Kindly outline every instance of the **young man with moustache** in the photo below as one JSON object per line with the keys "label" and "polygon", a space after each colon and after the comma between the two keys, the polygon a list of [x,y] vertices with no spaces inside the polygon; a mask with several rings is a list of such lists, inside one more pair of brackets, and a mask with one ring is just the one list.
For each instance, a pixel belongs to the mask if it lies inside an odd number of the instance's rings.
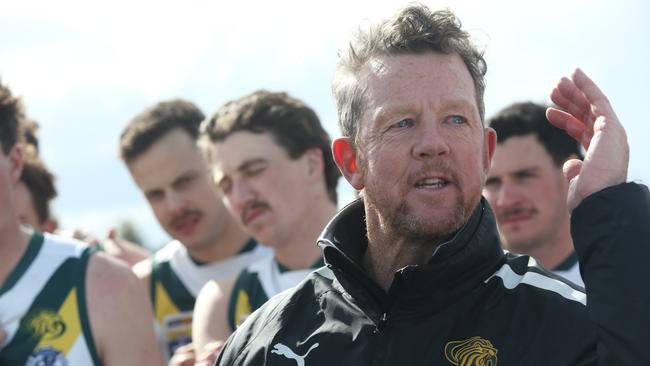
{"label": "young man with moustache", "polygon": [[313,273],[298,286],[269,300],[243,323],[226,343],[218,358],[217,365],[472,365],[650,365],[650,318],[647,314],[650,298],[644,278],[650,278],[650,192],[645,186],[626,182],[629,153],[626,134],[604,93],[579,69],[559,82],[550,97],[559,108],[547,110],[548,120],[580,142],[586,150],[585,161],[571,160],[564,165],[568,183],[567,208],[572,214],[571,230],[586,286],[587,294],[537,266],[527,257],[504,254],[491,208],[481,194],[496,145],[496,133],[483,125],[486,63],[451,10],[434,11],[416,3],[372,27],[362,29],[342,54],[332,83],[343,137],[333,140],[334,159],[348,182],[362,193],[362,198],[342,209],[326,227],[319,241],[328,268]]}
{"label": "young man with moustache", "polygon": [[234,279],[209,284],[200,294],[195,311],[194,329],[197,339],[197,348],[213,341],[223,341],[256,309],[274,295],[298,284],[314,269],[323,266],[320,250],[314,243],[322,229],[335,213],[337,200],[336,186],[340,174],[332,158],[329,138],[314,111],[301,101],[281,92],[275,93],[261,90],[226,104],[202,126],[204,146],[217,185],[221,191],[228,209],[244,225],[257,241],[272,248],[275,256],[250,265]]}
{"label": "young man with moustache", "polygon": [[503,109],[490,119],[488,125],[497,132],[497,144],[483,194],[494,211],[502,243],[505,249],[515,253],[529,255],[544,267],[580,286],[584,286],[580,273],[577,256],[574,249],[570,228],[570,216],[565,204],[569,186],[562,169],[564,163],[571,159],[583,159],[579,143],[564,131],[551,125],[546,118],[546,107],[535,103],[528,102],[513,104]]}
{"label": "young man with moustache", "polygon": [[23,164],[23,145],[19,140],[18,128],[24,120],[23,104],[4,86],[0,84],[0,365],[102,365],[106,366],[129,365],[162,365],[151,326],[152,314],[136,277],[127,266],[103,253],[97,253],[82,242],[37,231],[20,224],[15,193],[20,180]]}
{"label": "young man with moustache", "polygon": [[257,245],[225,208],[213,182],[204,158],[197,145],[200,124],[205,115],[192,103],[177,99],[156,104],[134,117],[125,128],[120,138],[120,154],[135,182],[147,200],[160,224],[174,240],[154,254],[152,258],[134,266],[134,270],[148,290],[153,306],[156,326],[163,351],[169,358],[177,348],[191,342],[191,325],[194,303],[200,289],[208,280],[230,277],[238,273],[247,265],[268,255],[268,250]]}

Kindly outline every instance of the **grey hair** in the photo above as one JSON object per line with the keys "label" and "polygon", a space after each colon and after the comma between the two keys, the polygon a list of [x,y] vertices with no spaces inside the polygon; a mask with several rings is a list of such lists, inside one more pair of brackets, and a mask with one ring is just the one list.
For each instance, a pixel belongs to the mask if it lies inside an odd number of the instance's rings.
{"label": "grey hair", "polygon": [[485,77],[487,67],[482,51],[472,44],[469,33],[461,29],[461,23],[451,10],[431,11],[426,5],[414,4],[400,10],[394,17],[385,20],[366,29],[360,29],[350,43],[348,49],[339,53],[339,59],[332,81],[332,92],[336,103],[339,125],[342,135],[352,138],[353,145],[357,146],[358,122],[363,114],[365,88],[361,84],[359,78],[362,67],[372,58],[379,56],[413,54],[422,54],[428,52],[436,52],[444,54],[459,54],[473,79],[480,118],[484,120],[485,109],[484,105]]}

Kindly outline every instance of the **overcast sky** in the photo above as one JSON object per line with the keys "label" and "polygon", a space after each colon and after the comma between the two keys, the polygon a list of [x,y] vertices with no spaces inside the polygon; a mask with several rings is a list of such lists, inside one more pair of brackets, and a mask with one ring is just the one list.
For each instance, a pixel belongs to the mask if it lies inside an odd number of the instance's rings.
{"label": "overcast sky", "polygon": [[[41,124],[42,157],[58,177],[59,196],[53,208],[64,227],[82,227],[98,235],[125,218],[135,222],[151,248],[168,241],[117,155],[118,134],[131,117],[160,100],[181,97],[195,102],[209,115],[224,102],[261,88],[288,91],[314,108],[332,136],[339,134],[329,83],[339,49],[345,46],[352,31],[362,22],[382,17],[408,2],[398,1],[196,1],[83,1],[79,0],[37,1],[3,1],[0,16],[0,75],[16,94],[22,95],[29,115]],[[451,7],[485,50],[488,64],[486,106],[488,116],[514,101],[548,102],[548,94],[557,80],[579,66],[588,73],[608,96],[628,132],[631,149],[629,180],[650,181],[650,123],[646,109],[650,102],[650,21],[650,6],[642,0],[516,1],[425,1],[431,8]],[[351,199],[351,191],[345,182],[339,185],[343,203]]]}

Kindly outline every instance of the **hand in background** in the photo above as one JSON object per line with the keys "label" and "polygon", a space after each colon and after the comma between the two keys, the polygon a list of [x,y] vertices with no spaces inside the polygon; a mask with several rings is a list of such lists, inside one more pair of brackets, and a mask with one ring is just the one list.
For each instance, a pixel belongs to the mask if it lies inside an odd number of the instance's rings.
{"label": "hand in background", "polygon": [[195,353],[193,344],[190,343],[186,345],[178,347],[169,362],[167,366],[193,366],[195,363]]}

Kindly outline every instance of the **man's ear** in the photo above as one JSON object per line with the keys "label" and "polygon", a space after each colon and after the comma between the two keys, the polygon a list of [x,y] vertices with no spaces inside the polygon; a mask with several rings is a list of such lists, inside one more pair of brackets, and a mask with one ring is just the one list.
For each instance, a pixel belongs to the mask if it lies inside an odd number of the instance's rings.
{"label": "man's ear", "polygon": [[492,160],[495,150],[497,142],[497,135],[495,130],[491,128],[487,127],[484,134],[485,141],[484,142],[484,147],[485,151],[483,152],[484,156],[484,171],[487,176],[490,169]]}
{"label": "man's ear", "polygon": [[19,182],[22,174],[23,166],[23,152],[22,148],[20,144],[16,143],[9,152],[9,159],[11,166],[10,175],[13,183],[16,184]]}
{"label": "man's ear", "polygon": [[316,147],[307,150],[304,154],[307,163],[308,175],[317,179],[318,180],[322,179],[324,172],[324,162],[322,150]]}
{"label": "man's ear", "polygon": [[338,167],[342,174],[355,190],[360,190],[364,188],[363,177],[357,166],[357,153],[352,145],[349,137],[338,137],[333,140],[332,145],[332,150],[334,159]]}

